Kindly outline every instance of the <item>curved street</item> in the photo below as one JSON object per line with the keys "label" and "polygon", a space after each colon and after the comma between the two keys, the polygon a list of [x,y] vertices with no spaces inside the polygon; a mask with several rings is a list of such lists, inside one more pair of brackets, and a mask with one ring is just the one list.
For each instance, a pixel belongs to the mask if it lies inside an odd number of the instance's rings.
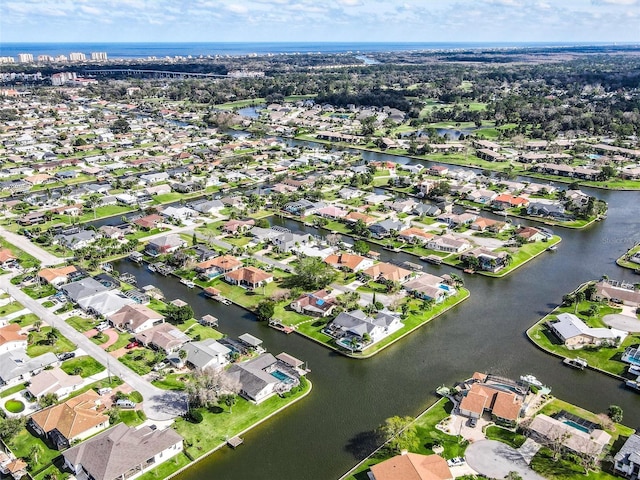
{"label": "curved street", "polygon": [[59,317],[48,310],[37,301],[25,294],[17,287],[10,283],[10,276],[2,276],[0,280],[0,287],[29,310],[38,316],[42,321],[58,330],[78,347],[104,365],[109,367],[110,373],[119,377],[142,395],[144,400],[142,406],[147,417],[151,420],[163,421],[175,418],[186,412],[186,396],[179,392],[163,390],[156,387],[114,358],[84,335],[76,330]]}
{"label": "curved street", "polygon": [[521,452],[503,443],[493,440],[480,440],[469,445],[465,453],[465,460],[470,467],[477,472],[490,478],[504,478],[511,472],[516,472],[525,480],[544,480],[544,478],[532,470],[526,462]]}

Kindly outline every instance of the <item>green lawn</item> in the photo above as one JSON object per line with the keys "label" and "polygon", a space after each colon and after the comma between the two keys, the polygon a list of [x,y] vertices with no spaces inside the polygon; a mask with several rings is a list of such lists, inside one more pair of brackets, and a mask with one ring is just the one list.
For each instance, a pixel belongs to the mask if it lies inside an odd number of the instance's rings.
{"label": "green lawn", "polygon": [[10,249],[15,257],[17,258],[19,263],[24,269],[28,269],[40,264],[39,261],[16,246],[10,243],[3,238],[0,238],[0,247]]}
{"label": "green lawn", "polygon": [[8,388],[4,390],[0,393],[0,398],[3,398],[13,394],[19,392],[25,388],[26,388],[26,383],[22,383],[9,388]]}
{"label": "green lawn", "polygon": [[56,354],[75,350],[76,346],[59,332],[53,344],[49,343],[47,339],[47,335],[52,329],[52,327],[44,327],[38,332],[31,332],[29,335],[29,344],[27,348],[27,355],[31,357],[36,357],[47,352],[52,352]]}
{"label": "green lawn", "polygon": [[167,478],[172,474],[190,463],[192,461],[182,452],[137,478],[140,480],[158,480]]}
{"label": "green lawn", "polygon": [[22,290],[33,299],[38,299],[47,297],[56,293],[56,289],[52,285],[46,284],[40,286],[36,285],[28,286],[23,288]]}
{"label": "green lawn", "polygon": [[72,316],[65,321],[79,332],[83,333],[90,330],[94,328],[96,321],[92,318],[88,318],[77,316]]}
{"label": "green lawn", "polygon": [[185,383],[188,379],[188,375],[181,373],[174,373],[163,376],[161,380],[153,380],[152,384],[159,388],[167,390],[176,390],[181,391],[185,389]]}
{"label": "green lawn", "polygon": [[640,252],[640,244],[637,244],[626,252],[625,254],[618,258],[616,262],[619,266],[630,269],[635,270],[640,269],[640,264],[635,263],[627,260],[636,253]]}
{"label": "green lawn", "polygon": [[158,360],[159,356],[154,352],[149,349],[136,349],[128,352],[120,358],[118,360],[141,376],[151,372],[153,366]]}
{"label": "green lawn", "polygon": [[[80,375],[82,378],[86,378],[105,370],[105,366],[104,366],[92,357],[87,355],[84,355],[64,361],[61,366],[62,370],[71,375],[76,374]],[[79,370],[79,373],[75,373]]]}
{"label": "green lawn", "polygon": [[520,447],[526,440],[525,436],[503,428],[498,426],[492,425],[485,429],[485,434],[488,439],[499,441],[503,443],[507,444],[516,449]]}
{"label": "green lawn", "polygon": [[222,338],[225,336],[220,332],[212,327],[201,325],[194,319],[184,323],[184,324],[179,326],[178,328],[188,334],[191,338],[196,339],[202,340],[209,339],[213,339],[217,340]]}
{"label": "green lawn", "polygon": [[11,303],[4,305],[0,307],[0,317],[6,316],[24,309],[24,306],[18,302],[16,301],[11,302]]}
{"label": "green lawn", "polygon": [[133,335],[127,332],[118,332],[118,339],[113,345],[109,346],[106,350],[107,352],[111,352],[119,349],[124,347],[134,339]]}
{"label": "green lawn", "polygon": [[595,328],[605,326],[601,318],[607,314],[619,312],[621,310],[602,304],[598,304],[599,310],[597,314],[589,318],[586,313],[592,302],[584,301],[579,304],[577,308],[573,306],[558,307],[551,313],[544,317],[527,331],[528,337],[536,344],[543,349],[563,357],[574,358],[578,356],[585,359],[590,366],[609,372],[616,375],[621,375],[625,372],[627,365],[621,361],[621,356],[626,347],[640,344],[640,334],[630,334],[618,348],[610,347],[594,348],[586,347],[576,350],[570,350],[560,343],[556,336],[546,327],[545,323],[555,319],[558,313],[576,313],[588,325]]}
{"label": "green lawn", "polygon": [[257,405],[239,397],[230,414],[227,407],[212,409],[214,412],[203,410],[204,420],[199,424],[193,424],[181,418],[176,418],[174,426],[178,433],[184,437],[186,451],[194,458],[198,458],[213,449],[217,448],[225,443],[227,439],[239,434],[253,426],[278,410],[307,394],[312,386],[307,381],[307,388],[286,399],[276,395]]}
{"label": "green lawn", "polygon": [[[38,437],[32,436],[25,427],[12,441],[9,445],[12,451],[17,458],[21,458],[28,459],[29,472],[34,475],[51,465],[52,460],[60,455],[60,451],[48,448],[45,442]],[[30,458],[31,451],[34,446],[37,446],[39,451],[37,462]]]}
{"label": "green lawn", "polygon": [[[459,456],[463,456],[467,445],[465,442],[459,442],[459,437],[454,435],[450,435],[437,429],[436,426],[450,415],[453,405],[448,400],[443,398],[437,402],[415,420],[416,429],[419,439],[419,446],[411,452],[426,455],[433,454],[432,446],[437,445],[441,445],[444,449],[442,456],[447,459]],[[387,449],[383,448],[368,458],[361,464],[355,467],[350,474],[345,480],[368,480],[367,473],[371,466],[386,460],[392,456]]]}
{"label": "green lawn", "polygon": [[586,476],[583,468],[576,464],[576,462],[563,459],[557,461],[553,461],[552,452],[547,448],[543,446],[533,458],[530,465],[533,470],[549,480],[613,480],[621,478],[602,471],[590,471]]}
{"label": "green lawn", "polygon": [[30,313],[18,317],[11,320],[11,323],[16,323],[24,327],[32,325],[37,321],[40,320],[38,316],[32,313]]}

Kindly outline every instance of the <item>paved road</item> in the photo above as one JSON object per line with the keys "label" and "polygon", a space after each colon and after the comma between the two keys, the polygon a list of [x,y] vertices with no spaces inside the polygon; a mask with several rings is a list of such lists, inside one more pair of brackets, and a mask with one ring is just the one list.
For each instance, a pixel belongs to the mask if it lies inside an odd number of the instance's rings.
{"label": "paved road", "polygon": [[36,301],[11,284],[9,276],[2,276],[0,280],[0,287],[46,323],[58,329],[61,333],[78,347],[104,365],[108,365],[111,373],[119,377],[134,389],[140,392],[144,399],[143,408],[148,418],[152,420],[167,420],[177,417],[186,411],[186,397],[181,393],[159,389],[148,382],[117,360],[112,357],[99,346],[95,344],[56,315],[49,311]]}
{"label": "paved road", "polygon": [[490,478],[503,478],[513,471],[517,472],[524,480],[544,480],[544,478],[532,470],[527,464],[521,453],[517,450],[503,443],[492,440],[481,440],[470,444],[465,453],[465,459],[469,466],[474,470]]}
{"label": "paved road", "polygon": [[67,260],[67,258],[59,257],[56,256],[35,245],[25,237],[6,230],[2,227],[0,227],[0,236],[12,244],[39,260],[42,264],[42,266],[48,266],[61,264]]}

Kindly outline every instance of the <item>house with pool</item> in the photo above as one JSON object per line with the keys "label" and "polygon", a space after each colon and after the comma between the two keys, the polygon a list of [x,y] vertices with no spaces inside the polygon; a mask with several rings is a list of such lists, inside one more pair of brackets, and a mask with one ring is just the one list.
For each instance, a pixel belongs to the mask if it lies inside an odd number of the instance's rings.
{"label": "house with pool", "polygon": [[395,313],[387,311],[381,311],[375,314],[375,316],[370,316],[360,310],[356,310],[349,312],[342,312],[321,331],[332,337],[338,347],[352,351],[362,351],[401,329],[404,325],[399,316]]}
{"label": "house with pool", "polygon": [[403,287],[406,291],[417,298],[424,300],[432,300],[436,303],[440,303],[450,296],[455,295],[457,291],[452,285],[449,285],[443,277],[433,275],[426,273],[424,273],[409,281],[404,284]]}

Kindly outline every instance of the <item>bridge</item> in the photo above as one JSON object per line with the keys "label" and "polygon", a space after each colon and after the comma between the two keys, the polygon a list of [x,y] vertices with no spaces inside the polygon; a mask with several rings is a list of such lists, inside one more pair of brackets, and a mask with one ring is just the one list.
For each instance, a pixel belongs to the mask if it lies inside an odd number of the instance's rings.
{"label": "bridge", "polygon": [[159,70],[137,69],[95,69],[93,70],[85,70],[84,72],[88,74],[99,75],[115,75],[138,76],[150,76],[156,78],[225,78],[229,78],[225,75],[208,73],[199,73],[183,72]]}

